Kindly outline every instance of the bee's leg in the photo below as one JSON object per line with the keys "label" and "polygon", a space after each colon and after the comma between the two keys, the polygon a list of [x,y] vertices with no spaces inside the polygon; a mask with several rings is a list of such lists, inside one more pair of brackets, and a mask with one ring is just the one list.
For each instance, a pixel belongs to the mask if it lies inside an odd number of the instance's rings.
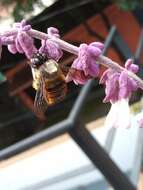
{"label": "bee's leg", "polygon": [[65,77],[67,75],[71,67],[66,65],[60,65],[60,67]]}

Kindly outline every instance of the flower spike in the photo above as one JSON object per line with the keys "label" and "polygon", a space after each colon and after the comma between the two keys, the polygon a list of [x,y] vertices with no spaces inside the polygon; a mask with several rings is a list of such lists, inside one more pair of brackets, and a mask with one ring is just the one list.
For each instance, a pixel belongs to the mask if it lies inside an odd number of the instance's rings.
{"label": "flower spike", "polygon": [[24,20],[14,24],[12,29],[0,34],[0,49],[3,45],[7,45],[10,52],[14,54],[18,52],[19,53],[24,53],[29,59],[35,55],[38,51],[34,45],[34,38],[41,40],[41,46],[38,53],[46,54],[47,57],[58,61],[61,57],[63,53],[62,50],[69,52],[76,55],[77,57],[73,62],[71,68],[68,73],[66,80],[68,82],[72,81],[76,84],[85,84],[89,79],[94,78],[99,76],[99,72],[100,70],[99,66],[100,64],[109,68],[103,74],[100,80],[100,83],[105,84],[105,91],[106,95],[103,102],[110,102],[112,105],[111,110],[107,117],[107,121],[110,121],[113,111],[120,117],[112,117],[112,121],[113,126],[117,126],[121,125],[121,113],[125,110],[124,117],[128,120],[123,120],[127,127],[130,123],[128,122],[130,117],[129,112],[129,107],[128,102],[131,94],[139,88],[143,89],[143,80],[136,75],[139,69],[137,65],[133,64],[133,61],[130,59],[127,60],[124,67],[113,61],[109,58],[103,55],[102,54],[104,47],[102,43],[98,42],[94,42],[89,44],[82,44],[78,47],[68,43],[60,39],[59,31],[55,28],[51,27],[47,29],[47,34],[36,30],[33,30],[29,24],[28,26],[25,20]]}

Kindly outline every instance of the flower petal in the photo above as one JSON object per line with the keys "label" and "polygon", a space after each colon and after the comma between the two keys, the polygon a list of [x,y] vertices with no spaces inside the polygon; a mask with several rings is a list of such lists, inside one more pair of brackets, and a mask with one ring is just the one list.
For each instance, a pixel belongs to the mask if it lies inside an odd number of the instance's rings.
{"label": "flower petal", "polygon": [[133,60],[132,59],[128,59],[125,64],[125,68],[130,71],[134,73],[137,73],[139,69],[138,65],[133,64]]}
{"label": "flower petal", "polygon": [[88,71],[86,75],[90,75],[92,77],[98,77],[99,75],[99,65],[96,64],[94,60],[88,65],[88,70],[86,71]]}
{"label": "flower petal", "polygon": [[108,128],[109,129],[116,126],[118,113],[118,101],[117,103],[111,104],[111,107],[106,117],[105,124],[104,122],[104,127]]}
{"label": "flower petal", "polygon": [[125,67],[128,71],[130,67],[133,63],[133,60],[131,59],[127,59],[127,61],[125,63]]}
{"label": "flower petal", "polygon": [[121,100],[117,102],[119,102],[118,107],[118,111],[117,120],[116,127],[123,128],[129,128],[131,125],[131,117],[130,110],[129,106],[128,99],[121,99]]}
{"label": "flower petal", "polygon": [[119,77],[119,73],[116,73],[112,74],[112,75],[109,80],[106,81],[106,86],[105,90],[106,96],[103,101],[103,102],[107,102],[110,101],[114,102],[118,100],[118,95],[119,87],[118,83]]}
{"label": "flower petal", "polygon": [[136,91],[138,88],[137,82],[133,79],[132,78],[128,78],[128,85],[130,89],[130,91]]}
{"label": "flower petal", "polygon": [[109,129],[113,127],[118,128],[129,128],[131,125],[131,119],[130,110],[128,102],[128,99],[122,99],[122,100],[115,102],[117,103],[111,104],[111,107],[109,113],[107,115],[104,126]]}
{"label": "flower petal", "polygon": [[100,84],[104,84],[109,78],[109,76],[112,70],[110,69],[106,69],[106,72],[105,70],[101,77],[99,83]]}
{"label": "flower petal", "polygon": [[60,38],[59,30],[57,28],[53,27],[49,27],[48,29],[47,27],[47,32],[49,36],[54,37],[52,36],[59,38]]}
{"label": "flower petal", "polygon": [[12,54],[16,54],[17,53],[17,49],[15,44],[10,44],[6,47],[8,47],[8,49]]}
{"label": "flower petal", "polygon": [[90,77],[89,76],[85,76],[83,71],[77,70],[73,68],[72,67],[69,71],[67,76],[66,77],[66,82],[70,82],[72,79],[75,84],[79,84],[84,85]]}
{"label": "flower petal", "polygon": [[26,32],[19,32],[19,34],[17,36],[18,41],[23,50],[25,54],[28,58],[31,58],[36,52],[37,51],[35,45],[34,47],[34,42],[33,38],[29,36]]}
{"label": "flower petal", "polygon": [[95,57],[99,56],[102,52],[99,48],[89,45],[88,47],[88,51],[90,54],[90,56],[95,56]]}
{"label": "flower petal", "polygon": [[18,35],[15,40],[15,44],[16,48],[19,53],[24,53],[24,51],[20,43],[19,44]]}
{"label": "flower petal", "polygon": [[134,64],[132,64],[129,69],[131,71],[134,73],[137,73],[139,69],[139,66]]}
{"label": "flower petal", "polygon": [[122,71],[124,72],[121,72],[119,79],[119,99],[126,98],[128,98],[130,96],[130,92],[131,92],[129,88],[128,81],[128,75],[126,71]]}
{"label": "flower petal", "polygon": [[59,45],[52,41],[53,40],[48,39],[46,40],[42,40],[41,42],[41,46],[39,50],[40,53],[42,53],[46,54],[48,58],[53,59],[56,61],[57,61],[62,57],[63,53],[63,52],[59,46]]}
{"label": "flower petal", "polygon": [[100,49],[101,50],[105,49],[104,48],[104,44],[100,42],[93,42],[91,43],[90,44],[90,45]]}

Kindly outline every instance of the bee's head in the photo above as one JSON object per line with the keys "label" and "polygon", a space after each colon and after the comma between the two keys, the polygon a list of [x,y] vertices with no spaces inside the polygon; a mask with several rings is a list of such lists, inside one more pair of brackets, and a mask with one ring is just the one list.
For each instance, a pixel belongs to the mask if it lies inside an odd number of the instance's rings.
{"label": "bee's head", "polygon": [[31,59],[30,58],[31,66],[34,68],[38,68],[45,63],[48,59],[46,55],[45,54],[37,53],[35,54],[34,55]]}

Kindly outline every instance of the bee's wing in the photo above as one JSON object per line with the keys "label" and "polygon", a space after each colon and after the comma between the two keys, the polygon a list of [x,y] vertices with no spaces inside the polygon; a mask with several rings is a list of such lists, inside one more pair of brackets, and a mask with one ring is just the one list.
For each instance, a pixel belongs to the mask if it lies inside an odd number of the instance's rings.
{"label": "bee's wing", "polygon": [[43,93],[43,89],[42,91],[43,86],[42,82],[40,83],[40,87],[36,92],[36,94],[34,102],[35,112],[38,113],[44,113],[46,110],[48,106],[44,98]]}

